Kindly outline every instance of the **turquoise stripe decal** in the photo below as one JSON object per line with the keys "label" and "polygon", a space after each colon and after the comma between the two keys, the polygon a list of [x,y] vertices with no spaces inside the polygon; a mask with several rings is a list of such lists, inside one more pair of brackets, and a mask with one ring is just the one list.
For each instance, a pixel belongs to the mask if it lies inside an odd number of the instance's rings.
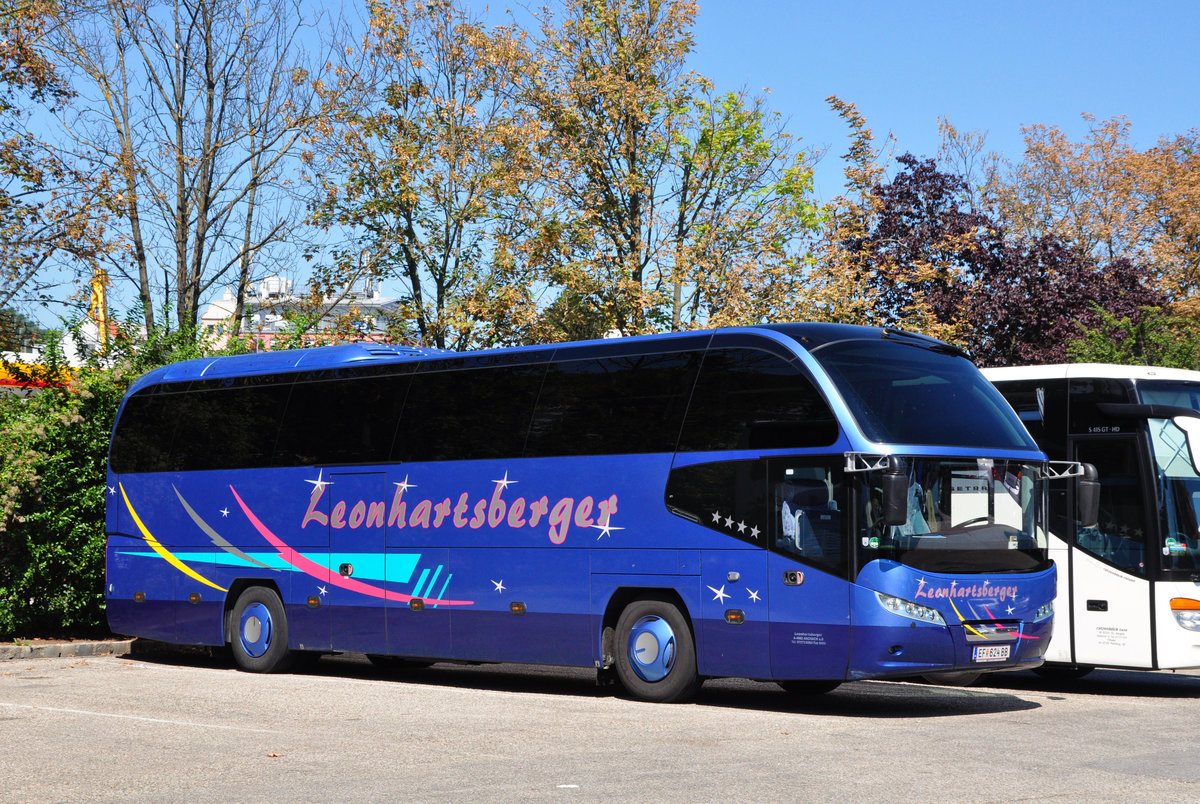
{"label": "turquoise stripe decal", "polygon": [[432,589],[443,569],[443,565],[439,565],[426,586],[425,595],[427,597],[431,596]]}
{"label": "turquoise stripe decal", "polygon": [[421,597],[421,591],[426,579],[429,574],[429,569],[427,568],[422,570],[422,571],[412,593],[413,597]]}
{"label": "turquoise stripe decal", "polygon": [[[422,554],[314,553],[300,552],[303,557],[321,566],[336,572],[342,563],[351,563],[354,567],[354,578],[359,579],[404,583],[409,582]],[[243,558],[229,553],[197,552],[187,553],[175,553],[181,561],[211,566],[240,567],[251,568],[265,566],[272,569],[299,571],[276,553],[249,553]],[[120,551],[120,554],[141,557],[158,557],[156,553],[149,551]],[[425,570],[421,582],[429,571]]]}

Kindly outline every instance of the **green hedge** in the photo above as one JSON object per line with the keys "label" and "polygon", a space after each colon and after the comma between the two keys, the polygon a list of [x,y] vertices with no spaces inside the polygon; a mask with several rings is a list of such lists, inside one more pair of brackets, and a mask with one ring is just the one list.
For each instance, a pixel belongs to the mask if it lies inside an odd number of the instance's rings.
{"label": "green hedge", "polygon": [[0,640],[20,636],[46,637],[90,634],[105,631],[103,610],[105,463],[109,433],[125,385],[113,373],[86,372],[67,389],[53,389],[25,399],[5,397],[0,404]]}
{"label": "green hedge", "polygon": [[[160,365],[209,353],[190,330],[156,331],[146,338],[133,327],[125,327],[102,368],[96,359],[67,388],[52,388],[27,398],[0,395],[0,641],[21,637],[83,636],[107,633],[104,609],[106,458],[112,425],[123,394],[133,379]],[[53,374],[62,361],[56,344],[51,344],[47,373]],[[240,350],[236,342],[226,353]]]}

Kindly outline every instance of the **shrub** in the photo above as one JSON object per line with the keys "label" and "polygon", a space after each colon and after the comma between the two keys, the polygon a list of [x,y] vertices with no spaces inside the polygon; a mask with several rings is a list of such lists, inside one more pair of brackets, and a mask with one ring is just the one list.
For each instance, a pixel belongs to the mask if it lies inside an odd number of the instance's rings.
{"label": "shrub", "polygon": [[47,636],[88,633],[103,629],[105,467],[108,439],[125,384],[108,372],[85,372],[66,389],[50,389],[27,399],[6,396],[0,404],[0,532],[0,639],[20,634]]}

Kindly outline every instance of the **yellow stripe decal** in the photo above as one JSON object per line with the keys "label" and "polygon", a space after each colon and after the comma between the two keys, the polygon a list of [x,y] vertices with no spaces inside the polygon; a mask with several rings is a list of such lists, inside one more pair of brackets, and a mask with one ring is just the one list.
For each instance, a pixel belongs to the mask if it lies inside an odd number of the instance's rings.
{"label": "yellow stripe decal", "polygon": [[950,600],[951,605],[957,615],[965,628],[980,637],[986,640],[988,638],[972,627],[965,622],[965,618],[960,613],[952,600]]}
{"label": "yellow stripe decal", "polygon": [[163,546],[148,530],[134,509],[124,489],[122,484],[118,483],[122,496],[129,511],[138,528],[152,549],[173,566],[185,574],[213,588],[223,592],[228,590],[205,578],[189,567]]}

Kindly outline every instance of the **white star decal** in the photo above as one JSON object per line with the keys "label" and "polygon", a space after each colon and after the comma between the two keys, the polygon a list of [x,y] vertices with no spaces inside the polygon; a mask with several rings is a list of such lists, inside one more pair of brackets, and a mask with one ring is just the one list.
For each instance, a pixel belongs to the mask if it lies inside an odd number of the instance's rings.
{"label": "white star decal", "polygon": [[320,469],[317,480],[306,480],[307,483],[313,484],[315,488],[314,491],[319,490],[323,490],[324,487],[328,485],[332,485],[332,482],[323,480],[323,470]]}
{"label": "white star decal", "polygon": [[751,535],[753,539],[757,540],[760,532],[760,530],[756,526],[751,528]]}
{"label": "white star decal", "polygon": [[722,603],[723,604],[726,598],[730,597],[724,590],[724,585],[719,589],[709,586],[707,587],[715,594],[714,600]]}
{"label": "white star decal", "polygon": [[109,496],[114,495],[115,495],[116,491],[115,487],[111,486],[107,487]]}
{"label": "white star decal", "polygon": [[327,588],[324,586],[318,586],[319,595],[323,597],[327,595]]}
{"label": "white star decal", "polygon": [[502,581],[491,580],[495,587],[495,591],[498,593],[502,592],[505,588]]}
{"label": "white star decal", "polygon": [[1009,606],[1006,610],[1007,614],[1011,615],[1014,613],[1015,609],[1011,606]]}
{"label": "white star decal", "polygon": [[396,486],[403,492],[409,490],[407,489],[415,488],[417,484],[410,484],[408,481],[408,476],[407,474],[402,482],[395,482],[392,484]]}
{"label": "white star decal", "polygon": [[725,527],[730,528],[732,527],[733,523],[733,518],[730,516],[725,519]]}
{"label": "white star decal", "polygon": [[751,590],[747,587],[747,591],[749,595],[749,599],[753,602],[760,602],[760,599],[757,590]]}
{"label": "white star decal", "polygon": [[507,488],[509,485],[517,483],[518,481],[508,479],[507,471],[505,471],[503,478],[498,480],[493,480],[492,482],[499,485],[502,490]]}
{"label": "white star decal", "polygon": [[712,516],[712,522],[719,524],[720,522],[721,516],[719,512],[714,512]]}
{"label": "white star decal", "polygon": [[745,533],[747,525],[744,521],[738,523],[738,533]]}
{"label": "white star decal", "polygon": [[626,528],[622,527],[619,527],[608,524],[601,525],[597,524],[594,524],[590,527],[601,530],[601,533],[597,536],[597,540],[599,540],[603,537],[607,536],[611,537],[611,531],[616,530],[622,530]]}
{"label": "white star decal", "polygon": [[219,513],[221,513],[222,517],[228,517],[229,513],[230,513],[229,510],[227,507],[220,509]]}

